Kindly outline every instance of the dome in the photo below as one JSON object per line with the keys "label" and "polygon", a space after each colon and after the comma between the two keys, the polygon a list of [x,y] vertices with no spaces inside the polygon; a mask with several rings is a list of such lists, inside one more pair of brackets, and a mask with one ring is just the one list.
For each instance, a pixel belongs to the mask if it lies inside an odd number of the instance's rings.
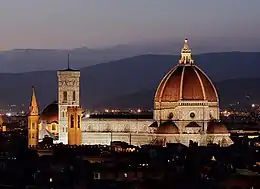
{"label": "dome", "polygon": [[52,102],[54,103],[50,104],[47,106],[45,108],[41,114],[40,117],[41,121],[46,121],[47,123],[58,122],[58,103],[56,102]]}
{"label": "dome", "polygon": [[228,134],[229,132],[225,125],[220,122],[210,122],[209,124],[208,122],[207,133],[208,134]]}
{"label": "dome", "polygon": [[218,98],[216,90],[212,83],[205,73],[196,65],[183,65],[179,64],[179,65],[175,67],[164,77],[156,91],[155,100],[157,102],[176,102],[180,100],[205,100],[211,102],[218,102]]}
{"label": "dome", "polygon": [[158,87],[155,96],[155,102],[176,102],[180,100],[195,101],[199,100],[200,101],[218,102],[218,97],[217,92],[213,84],[206,74],[197,66],[193,62],[191,58],[191,51],[188,46],[186,39],[185,41],[184,47],[182,50],[182,56],[179,64],[170,70],[164,77]]}
{"label": "dome", "polygon": [[175,124],[175,123],[169,120],[170,121],[167,121],[161,124],[160,125],[157,130],[157,134],[179,134],[179,132],[178,128]]}

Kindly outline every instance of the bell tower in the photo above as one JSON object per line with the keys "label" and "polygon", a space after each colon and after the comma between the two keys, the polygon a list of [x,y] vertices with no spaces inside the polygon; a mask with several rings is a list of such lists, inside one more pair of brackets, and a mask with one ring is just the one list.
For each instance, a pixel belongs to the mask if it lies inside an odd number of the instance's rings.
{"label": "bell tower", "polygon": [[68,108],[71,107],[79,107],[80,105],[80,71],[71,69],[69,65],[69,54],[68,56],[68,68],[64,70],[61,70],[57,72],[58,80],[58,106],[59,110],[58,114],[59,124],[59,142],[63,143],[64,144],[68,144]]}
{"label": "bell tower", "polygon": [[38,133],[39,115],[38,106],[36,98],[35,89],[36,88],[32,87],[32,92],[31,103],[29,108],[28,123],[28,147],[33,147],[37,145],[38,143]]}

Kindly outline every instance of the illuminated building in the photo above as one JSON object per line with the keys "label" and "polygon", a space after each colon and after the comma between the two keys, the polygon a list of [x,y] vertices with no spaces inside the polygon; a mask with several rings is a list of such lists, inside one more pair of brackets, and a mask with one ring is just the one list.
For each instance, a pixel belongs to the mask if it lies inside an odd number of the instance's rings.
{"label": "illuminated building", "polygon": [[4,123],[2,114],[0,114],[0,131],[5,132],[7,131],[7,129],[5,125],[2,124]]}
{"label": "illuminated building", "polygon": [[[44,120],[49,120],[49,124],[55,123],[57,127],[58,135],[54,142],[74,145],[83,144],[92,145],[97,144],[108,145],[114,141],[120,141],[129,143],[133,145],[154,144],[164,145],[167,143],[181,143],[189,146],[190,139],[200,145],[206,145],[209,143],[216,143],[225,146],[232,144],[229,133],[225,126],[219,120],[219,101],[216,89],[211,81],[208,77],[194,62],[191,55],[191,50],[188,45],[188,40],[185,39],[181,54],[181,58],[178,64],[171,69],[162,79],[157,89],[154,100],[154,114],[153,118],[144,118],[138,114],[136,118],[130,117],[109,117],[102,115],[98,115],[94,116],[90,115],[83,117],[81,115],[82,111],[80,107],[80,72],[69,68],[66,70],[58,71],[58,103],[54,103],[46,107],[54,106],[42,112],[46,116],[41,115],[40,124],[43,124]],[[50,127],[44,127],[47,133],[51,133]]]}
{"label": "illuminated building", "polygon": [[31,146],[36,146],[38,144],[39,134],[39,117],[38,106],[36,98],[35,89],[36,88],[32,87],[32,95],[28,118],[28,145]]}
{"label": "illuminated building", "polygon": [[69,116],[73,116],[68,114],[68,110],[69,108],[72,114],[72,112],[74,108],[77,112],[79,110],[80,104],[80,71],[78,70],[71,70],[68,64],[68,69],[64,70],[58,71],[57,75],[58,77],[58,111],[59,133],[59,141],[63,142],[64,144],[68,144],[69,138],[68,140],[68,136],[71,135],[67,132],[72,131],[72,130],[68,128],[68,123],[71,124],[71,122],[69,118]]}

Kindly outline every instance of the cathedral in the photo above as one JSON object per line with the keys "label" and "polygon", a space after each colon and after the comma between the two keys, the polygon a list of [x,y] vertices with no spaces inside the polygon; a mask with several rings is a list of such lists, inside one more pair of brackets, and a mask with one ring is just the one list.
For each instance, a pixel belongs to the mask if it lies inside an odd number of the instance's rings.
{"label": "cathedral", "polygon": [[228,130],[219,120],[219,100],[216,88],[208,76],[197,66],[192,58],[191,50],[188,45],[188,41],[186,38],[181,53],[181,57],[177,65],[172,68],[162,79],[155,92],[153,117],[149,118],[145,117],[109,117],[102,115],[97,115],[83,116],[80,100],[80,71],[71,69],[61,70],[57,72],[58,82],[58,101],[48,105],[40,114],[39,112],[36,97],[35,88],[33,87],[29,114],[28,117],[28,144],[30,148],[36,146],[47,136],[53,138],[54,143],[61,143],[71,145],[93,145],[98,144],[105,145],[109,145],[114,141],[121,141],[138,146],[148,144],[164,145],[167,143],[181,143],[188,146],[190,141],[196,142],[202,146],[213,143],[219,144],[221,146],[228,146],[232,144]]}

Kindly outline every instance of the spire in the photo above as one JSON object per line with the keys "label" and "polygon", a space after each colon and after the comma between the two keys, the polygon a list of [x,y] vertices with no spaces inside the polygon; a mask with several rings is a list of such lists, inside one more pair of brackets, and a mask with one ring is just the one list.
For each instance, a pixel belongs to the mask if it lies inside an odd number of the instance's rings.
{"label": "spire", "polygon": [[36,97],[35,91],[35,87],[33,85],[32,87],[32,93],[31,100],[30,109],[29,107],[30,113],[28,114],[33,115],[38,115],[38,107]]}
{"label": "spire", "polygon": [[184,45],[181,51],[181,59],[179,61],[180,64],[193,64],[194,62],[191,56],[191,49],[190,49],[188,44],[188,40],[189,39],[185,38],[184,43]]}
{"label": "spire", "polygon": [[68,54],[68,70],[70,70],[70,54]]}

